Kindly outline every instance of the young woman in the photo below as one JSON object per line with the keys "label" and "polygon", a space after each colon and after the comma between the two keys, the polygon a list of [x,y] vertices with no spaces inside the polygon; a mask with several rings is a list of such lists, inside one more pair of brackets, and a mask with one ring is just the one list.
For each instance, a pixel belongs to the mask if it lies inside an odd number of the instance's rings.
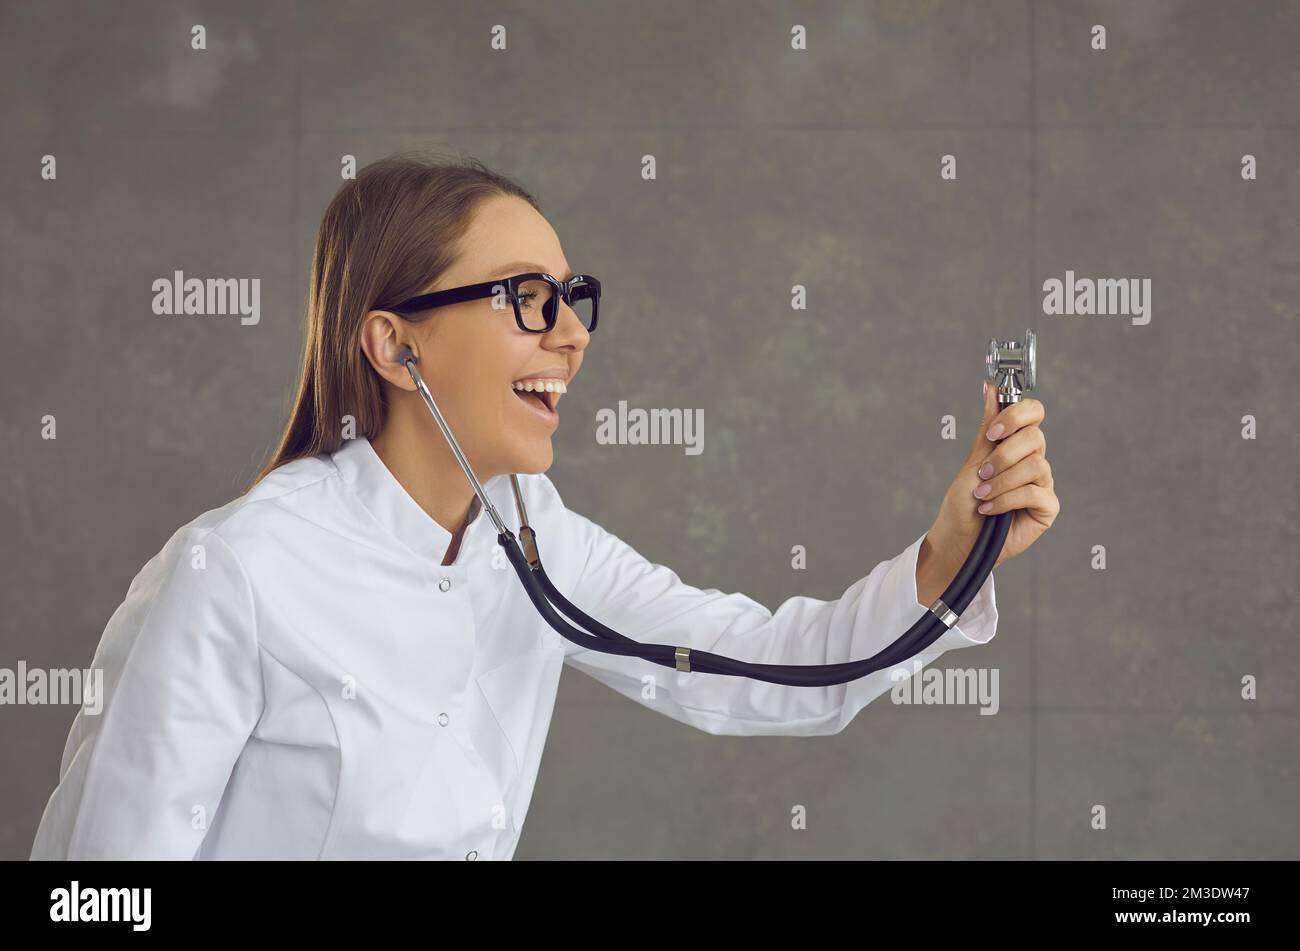
{"label": "young woman", "polygon": [[[952,579],[979,531],[981,499],[1015,519],[1000,560],[1016,556],[1050,525],[1058,511],[1041,428],[1042,403],[1029,399],[1000,413],[990,388],[977,440],[929,530],[831,601],[792,597],[773,613],[742,594],[692,587],[563,503],[548,476],[561,398],[579,373],[599,308],[599,281],[572,271],[556,234],[526,190],[474,161],[401,158],[374,163],[341,188],[324,215],[315,245],[304,363],[295,406],[276,454],[248,493],[182,527],[137,576],[105,631],[93,663],[104,671],[103,713],[78,712],[32,852],[34,858],[508,858],[513,855],[531,797],[563,664],[567,663],[654,710],[710,733],[813,735],[840,732],[862,707],[891,686],[888,670],[835,688],[799,688],[704,673],[680,673],[642,660],[589,651],[561,638],[538,616],[496,544],[495,531],[398,357],[407,347],[497,510],[509,521],[515,510],[508,474],[516,474],[551,577],[566,597],[612,627],[642,641],[693,646],[759,663],[820,664],[870,657],[908,628]],[[959,621],[917,659],[991,639],[998,620],[991,576]],[[545,274],[568,283],[552,309]],[[470,289],[430,300],[421,294]]]}

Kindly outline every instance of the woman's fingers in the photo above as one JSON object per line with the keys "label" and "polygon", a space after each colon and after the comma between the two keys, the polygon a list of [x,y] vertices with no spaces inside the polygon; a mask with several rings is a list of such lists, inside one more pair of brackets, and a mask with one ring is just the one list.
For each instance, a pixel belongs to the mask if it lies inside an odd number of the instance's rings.
{"label": "woman's fingers", "polygon": [[1051,474],[1050,465],[1043,454],[1034,453],[1021,460],[1008,469],[977,486],[973,493],[976,498],[983,501],[996,499],[1000,496],[1022,486],[1034,484],[1049,488]]}
{"label": "woman's fingers", "polygon": [[999,443],[977,467],[977,475],[982,481],[987,481],[992,477],[1006,471],[1025,458],[1034,453],[1045,454],[1046,441],[1042,428],[1035,424],[1024,428]]}
{"label": "woman's fingers", "polygon": [[978,510],[981,514],[995,515],[1014,510],[1025,509],[1038,520],[1050,523],[1059,510],[1059,502],[1051,488],[1037,483],[1031,483],[1008,491],[989,501],[979,503]]}
{"label": "woman's fingers", "polygon": [[1031,398],[1026,398],[1000,411],[989,426],[985,436],[991,441],[1002,439],[1027,426],[1039,423],[1045,418],[1045,409],[1041,401]]}

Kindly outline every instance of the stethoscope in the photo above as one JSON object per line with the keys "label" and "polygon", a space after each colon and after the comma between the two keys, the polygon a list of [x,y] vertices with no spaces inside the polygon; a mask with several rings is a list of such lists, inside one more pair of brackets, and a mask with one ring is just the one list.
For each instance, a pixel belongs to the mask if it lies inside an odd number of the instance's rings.
{"label": "stethoscope", "polygon": [[[696,672],[738,676],[789,686],[825,686],[845,683],[898,664],[924,650],[955,624],[989,576],[1003,547],[1014,515],[1013,511],[986,517],[971,551],[950,585],[906,632],[874,656],[861,660],[825,665],[753,664],[690,647],[640,643],[612,630],[571,604],[555,587],[542,565],[535,532],[530,526],[516,474],[509,476],[520,521],[519,540],[506,526],[478,480],[422,378],[409,347],[399,355],[484,508],[498,531],[497,539],[539,614],[562,636],[583,647],[605,653],[633,656],[685,673]],[[985,360],[987,377],[997,387],[999,407],[1021,401],[1025,392],[1036,387],[1036,345],[1034,332],[1027,330],[1023,346],[1014,341],[1000,342],[991,338]]]}

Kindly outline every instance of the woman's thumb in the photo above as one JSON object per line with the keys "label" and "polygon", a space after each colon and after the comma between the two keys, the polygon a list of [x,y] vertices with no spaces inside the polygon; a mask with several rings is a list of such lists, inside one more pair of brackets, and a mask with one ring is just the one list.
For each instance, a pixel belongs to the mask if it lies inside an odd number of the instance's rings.
{"label": "woman's thumb", "polygon": [[986,435],[987,430],[999,411],[999,405],[997,401],[997,390],[985,380],[982,384],[983,400],[983,411],[981,420],[972,449],[972,455],[978,450],[982,458],[990,447]]}

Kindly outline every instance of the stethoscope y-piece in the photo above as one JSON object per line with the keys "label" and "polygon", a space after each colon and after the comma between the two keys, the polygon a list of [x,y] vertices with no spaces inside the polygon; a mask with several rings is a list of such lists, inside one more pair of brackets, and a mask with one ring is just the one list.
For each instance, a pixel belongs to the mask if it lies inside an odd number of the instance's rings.
{"label": "stethoscope y-piece", "polygon": [[[639,658],[683,673],[696,672],[736,676],[791,686],[825,686],[845,683],[896,665],[925,650],[955,624],[988,578],[1001,552],[1014,515],[1013,511],[986,517],[970,553],[951,583],[905,633],[872,657],[837,664],[817,665],[783,665],[750,663],[682,645],[664,645],[638,642],[602,624],[569,602],[546,574],[538,549],[536,531],[530,526],[516,474],[510,477],[520,525],[518,538],[509,530],[479,482],[421,376],[408,347],[399,356],[498,533],[497,539],[535,608],[553,629],[569,640],[591,650]],[[986,362],[987,377],[997,388],[1000,408],[1023,399],[1023,393],[1036,387],[1036,344],[1034,332],[1027,330],[1024,344],[991,340]]]}

